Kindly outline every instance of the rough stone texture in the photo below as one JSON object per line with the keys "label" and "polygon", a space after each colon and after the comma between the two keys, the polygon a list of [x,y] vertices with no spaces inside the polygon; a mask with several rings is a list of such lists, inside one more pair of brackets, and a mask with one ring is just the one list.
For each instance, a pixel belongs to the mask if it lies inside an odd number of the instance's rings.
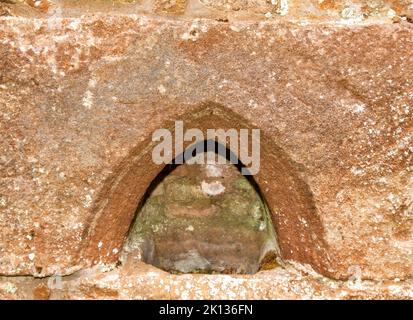
{"label": "rough stone texture", "polygon": [[[152,15],[153,8],[138,2],[111,5],[94,2],[79,4],[80,10],[65,0],[41,10],[23,3],[9,4],[2,1],[0,5],[0,192],[0,273],[8,277],[1,281],[7,295],[14,298],[13,275],[49,276],[55,274],[67,275],[96,264],[115,266],[138,202],[152,180],[162,168],[150,163],[151,133],[159,127],[169,127],[172,121],[184,118],[186,127],[259,128],[263,131],[261,169],[256,179],[269,205],[284,260],[294,265],[307,264],[323,276],[345,280],[354,273],[373,281],[373,288],[364,286],[341,297],[411,297],[413,269],[413,175],[412,171],[413,33],[411,1],[380,1],[375,9],[355,0],[351,6],[331,1],[289,2],[289,11],[265,16],[250,9],[216,13],[190,2],[181,18]],[[339,297],[346,282],[317,281],[276,269],[242,280],[252,297],[257,281],[264,292],[254,297]],[[131,291],[126,291],[122,278],[132,276],[122,268],[113,269],[114,278],[110,280],[100,271],[76,280],[66,297],[154,297],[145,285],[133,282]],[[209,297],[214,289],[206,283],[217,280],[223,286],[227,278],[195,276],[180,277],[165,275],[185,297]],[[206,285],[201,294],[178,288],[188,277]],[[141,274],[142,280],[153,275],[145,267],[132,272]],[[35,290],[40,297],[50,296],[43,286]],[[223,289],[222,297],[232,297]]]}
{"label": "rough stone texture", "polygon": [[132,258],[128,263],[111,271],[103,267],[97,267],[80,271],[70,276],[60,278],[36,279],[25,277],[6,277],[0,278],[0,299],[157,299],[409,299],[413,299],[413,284],[411,279],[397,282],[391,281],[384,281],[376,282],[355,278],[348,281],[336,281],[321,276],[299,265],[259,272],[254,275],[199,275],[195,274],[173,275]]}
{"label": "rough stone texture", "polygon": [[[263,200],[253,185],[233,164],[188,164],[167,166],[158,179],[151,184],[148,195],[144,197],[144,202],[138,209],[121,257],[135,250],[142,258],[142,261],[174,273],[214,273],[237,274],[252,274],[262,269],[267,269],[277,265],[278,247],[269,213]],[[221,163],[228,160],[220,156]],[[208,153],[203,153],[197,157],[204,157]]]}

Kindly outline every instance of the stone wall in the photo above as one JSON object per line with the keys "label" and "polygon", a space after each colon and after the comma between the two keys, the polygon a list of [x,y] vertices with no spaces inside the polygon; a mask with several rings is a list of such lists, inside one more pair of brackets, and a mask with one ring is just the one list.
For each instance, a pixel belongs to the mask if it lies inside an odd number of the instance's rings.
{"label": "stone wall", "polygon": [[113,266],[116,262],[139,199],[161,168],[148,162],[151,134],[156,128],[169,126],[175,120],[184,119],[193,127],[224,126],[260,128],[264,135],[262,164],[264,168],[256,178],[269,203],[284,259],[293,265],[300,263],[327,277],[345,280],[359,270],[361,278],[375,280],[406,280],[413,276],[413,81],[413,30],[411,1],[228,1],[85,1],[74,4],[68,1],[0,1],[0,229],[0,274],[7,276],[37,276],[66,275],[97,265]]}

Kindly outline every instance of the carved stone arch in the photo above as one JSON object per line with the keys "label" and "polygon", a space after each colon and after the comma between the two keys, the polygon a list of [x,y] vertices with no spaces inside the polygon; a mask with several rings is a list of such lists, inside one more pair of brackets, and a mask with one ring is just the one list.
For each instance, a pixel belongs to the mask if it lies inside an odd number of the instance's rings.
{"label": "carved stone arch", "polygon": [[[267,203],[278,240],[282,260],[292,260],[310,265],[317,271],[325,275],[329,275],[329,262],[323,227],[316,209],[311,192],[308,186],[300,176],[297,167],[284,151],[266,133],[261,131],[261,149],[260,170],[254,179]],[[143,142],[139,143],[119,165],[100,193],[94,209],[95,213],[84,238],[84,246],[80,258],[91,264],[101,263],[112,263],[118,261],[120,252],[134,218],[136,210],[150,184],[163,169],[165,165],[156,165],[152,160],[152,149],[159,142],[153,142],[150,135]],[[193,128],[199,128],[206,134],[206,129],[248,129],[250,134],[254,126],[245,119],[231,110],[215,103],[204,103],[194,111],[187,112],[180,117],[167,122],[161,127],[168,129],[174,134],[174,120],[182,120],[186,129]],[[192,143],[187,141],[185,148]],[[226,148],[230,149],[229,143]]]}

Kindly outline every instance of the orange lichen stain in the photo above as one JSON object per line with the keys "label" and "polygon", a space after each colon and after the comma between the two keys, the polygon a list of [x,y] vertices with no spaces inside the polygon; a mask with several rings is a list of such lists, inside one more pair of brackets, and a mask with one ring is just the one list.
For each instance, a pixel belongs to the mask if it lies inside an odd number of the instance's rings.
{"label": "orange lichen stain", "polygon": [[92,285],[91,287],[82,286],[82,290],[86,297],[90,299],[104,298],[108,298],[115,299],[119,297],[119,293],[115,289],[107,288],[103,288],[96,285]]}
{"label": "orange lichen stain", "polygon": [[340,8],[341,6],[341,1],[329,0],[325,0],[323,1],[319,1],[318,4],[319,8],[323,10],[336,9]]}
{"label": "orange lichen stain", "polygon": [[371,16],[374,12],[374,8],[371,7],[367,5],[363,5],[361,8],[361,11],[363,15],[367,16]]}
{"label": "orange lichen stain", "polygon": [[51,4],[50,1],[46,0],[26,0],[26,3],[32,7],[37,9],[43,12],[47,12]]}
{"label": "orange lichen stain", "polygon": [[391,9],[395,11],[397,15],[399,15],[403,12],[409,7],[407,3],[407,1],[393,0],[389,0],[386,2],[390,5]]}
{"label": "orange lichen stain", "polygon": [[36,300],[45,300],[49,299],[50,295],[50,290],[46,284],[42,283],[35,288],[33,292],[33,298]]}

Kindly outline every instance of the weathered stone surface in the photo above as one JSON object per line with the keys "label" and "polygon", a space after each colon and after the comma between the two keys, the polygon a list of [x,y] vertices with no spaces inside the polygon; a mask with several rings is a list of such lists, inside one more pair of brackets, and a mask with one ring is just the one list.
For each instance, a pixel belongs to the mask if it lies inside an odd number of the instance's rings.
{"label": "weathered stone surface", "polygon": [[3,15],[36,17],[79,16],[86,14],[99,14],[111,12],[115,14],[152,14],[183,15],[194,18],[210,18],[222,20],[242,18],[247,20],[256,19],[278,19],[285,16],[289,20],[317,20],[357,22],[387,19],[396,21],[413,21],[413,6],[411,0],[299,0],[155,0],[151,1],[135,0],[81,0],[77,1],[67,0],[1,0],[0,8]]}
{"label": "weathered stone surface", "polygon": [[177,299],[413,299],[413,284],[411,279],[397,282],[391,281],[382,281],[378,282],[359,279],[355,278],[348,281],[336,281],[320,276],[305,268],[296,267],[278,268],[268,271],[263,271],[254,275],[198,275],[194,274],[178,275],[173,275],[132,259],[126,265],[109,271],[101,267],[80,271],[70,276],[59,279],[35,279],[27,277],[0,278],[0,299],[7,299]]}
{"label": "weathered stone surface", "polygon": [[[60,8],[52,4],[46,12],[21,4],[0,4],[0,63],[0,229],[0,274],[10,276],[67,274],[100,263],[111,265],[117,261],[137,204],[151,181],[161,169],[150,162],[150,136],[155,129],[169,126],[172,120],[184,119],[189,127],[259,127],[265,135],[262,145],[262,169],[256,178],[269,204],[284,260],[310,265],[324,276],[345,280],[356,271],[365,279],[403,279],[400,294],[412,295],[408,279],[413,276],[413,175],[412,171],[413,33],[411,2],[387,1],[371,16],[359,15],[355,7],[345,11],[324,1],[324,7],[303,15],[297,2],[290,3],[289,15],[278,18],[252,14],[248,20],[231,13],[211,15],[211,11],[195,10],[180,20],[143,14],[144,7],[131,14],[119,4],[110,14],[102,12],[104,6],[91,5],[90,14],[83,16],[65,1]],[[118,284],[115,280],[108,296],[119,297]],[[329,288],[301,296],[330,295]],[[5,296],[13,295],[14,288],[5,281]],[[272,271],[270,278],[277,284],[280,271]],[[386,289],[376,282],[375,292]],[[273,285],[271,281],[265,281],[263,288]],[[140,8],[137,2],[126,7]],[[47,296],[41,287],[38,295]],[[199,277],[200,282],[212,279]]]}
{"label": "weathered stone surface", "polygon": [[[148,189],[149,193],[137,211],[135,220],[130,230],[122,256],[134,251],[139,253],[143,261],[164,270],[176,273],[203,273],[252,274],[264,268],[277,265],[278,247],[270,217],[266,205],[256,189],[233,164],[183,164],[179,166],[169,166],[162,171],[160,182],[157,178]],[[221,157],[219,161],[224,162],[225,158]],[[206,153],[197,156],[205,156]]]}

